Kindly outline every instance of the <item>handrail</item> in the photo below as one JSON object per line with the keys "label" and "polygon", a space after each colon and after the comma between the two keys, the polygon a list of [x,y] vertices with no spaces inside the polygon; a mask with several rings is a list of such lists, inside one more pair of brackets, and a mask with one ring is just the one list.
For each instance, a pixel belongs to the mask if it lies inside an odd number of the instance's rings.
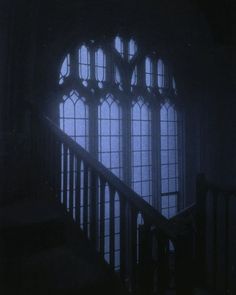
{"label": "handrail", "polygon": [[195,226],[194,221],[195,223],[196,207],[196,203],[194,203],[180,211],[174,216],[169,219],[170,222],[178,228],[178,232],[180,233],[180,232],[184,233],[186,229],[190,224],[194,227],[192,227],[193,230]]}
{"label": "handrail", "polygon": [[214,192],[222,193],[226,195],[233,196],[235,195],[236,197],[236,187],[229,187],[229,188],[217,185],[210,181],[206,179],[206,178],[205,174],[202,173],[198,175],[197,180],[198,186],[202,187],[200,188],[206,191],[205,192],[211,191]]}
{"label": "handrail", "polygon": [[189,215],[194,213],[195,207],[196,204],[194,203],[190,205],[182,210],[181,210],[175,215],[169,219],[169,220],[173,222],[178,222],[176,221],[181,220],[187,217],[189,217]]}
{"label": "handrail", "polygon": [[89,166],[97,171],[97,173],[110,183],[113,186],[123,195],[128,197],[130,202],[137,210],[142,212],[146,216],[147,220],[157,227],[159,229],[164,232],[168,238],[174,241],[178,234],[175,227],[171,224],[167,218],[166,218],[145,201],[135,192],[108,169],[81,146],[60,129],[52,120],[45,116],[44,119],[56,135],[69,147],[70,147],[74,154],[78,154]]}
{"label": "handrail", "polygon": [[213,191],[220,193],[222,193],[226,196],[224,197],[232,197],[230,196],[236,197],[236,188],[231,188],[221,187],[212,183],[207,181],[207,189]]}

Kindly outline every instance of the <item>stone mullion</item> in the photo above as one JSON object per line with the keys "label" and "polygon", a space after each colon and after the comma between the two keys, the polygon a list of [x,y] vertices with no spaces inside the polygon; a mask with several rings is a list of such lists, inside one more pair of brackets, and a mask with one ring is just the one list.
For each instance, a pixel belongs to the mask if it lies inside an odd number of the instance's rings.
{"label": "stone mullion", "polygon": [[131,104],[130,97],[127,96],[125,101],[124,101],[122,106],[123,108],[123,117],[122,121],[123,139],[123,179],[126,184],[130,186],[131,186],[132,175],[131,162],[131,111]]}
{"label": "stone mullion", "polygon": [[100,98],[99,96],[95,95],[91,101],[89,103],[89,152],[96,158],[98,158],[98,105]]}
{"label": "stone mullion", "polygon": [[161,210],[161,153],[160,122],[160,103],[159,101],[157,102],[152,104],[151,107],[151,136],[152,140],[151,144],[152,154],[152,193],[153,197],[152,200],[153,204],[152,204],[156,209]]}

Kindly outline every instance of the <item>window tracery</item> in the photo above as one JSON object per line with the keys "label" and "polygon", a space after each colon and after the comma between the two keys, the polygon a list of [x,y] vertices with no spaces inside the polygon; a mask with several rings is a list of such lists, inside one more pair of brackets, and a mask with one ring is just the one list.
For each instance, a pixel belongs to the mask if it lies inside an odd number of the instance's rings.
{"label": "window tracery", "polygon": [[[181,147],[179,123],[182,119],[177,110],[175,100],[177,93],[175,80],[169,68],[158,54],[142,54],[135,39],[126,39],[118,36],[104,44],[93,41],[84,43],[66,55],[62,63],[59,78],[59,85],[62,96],[60,107],[60,127],[88,151],[97,151],[95,155],[106,167],[128,184],[149,203],[159,209],[167,217],[171,217],[177,211],[180,194],[180,188],[182,184],[180,159]],[[69,93],[67,87],[63,87],[66,80],[70,80],[73,87]],[[71,65],[72,55],[75,66],[75,73],[71,71]],[[96,127],[91,129],[91,124]]]}

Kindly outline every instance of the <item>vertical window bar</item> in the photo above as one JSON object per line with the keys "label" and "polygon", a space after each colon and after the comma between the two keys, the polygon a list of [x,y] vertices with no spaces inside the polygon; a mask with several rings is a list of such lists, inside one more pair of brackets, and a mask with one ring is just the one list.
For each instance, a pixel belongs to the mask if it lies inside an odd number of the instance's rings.
{"label": "vertical window bar", "polygon": [[152,155],[152,175],[153,179],[152,186],[152,204],[156,209],[160,211],[161,209],[160,203],[161,187],[161,178],[160,171],[161,167],[160,160],[160,148],[161,144],[160,137],[160,106],[159,102],[154,102],[152,103],[151,112],[152,124],[151,129],[151,133],[152,139],[151,143]]}

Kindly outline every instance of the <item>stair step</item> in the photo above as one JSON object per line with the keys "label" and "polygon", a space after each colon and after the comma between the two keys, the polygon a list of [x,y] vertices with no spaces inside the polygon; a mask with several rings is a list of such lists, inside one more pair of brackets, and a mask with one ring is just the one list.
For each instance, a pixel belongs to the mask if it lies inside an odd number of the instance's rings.
{"label": "stair step", "polygon": [[[78,255],[66,247],[58,247],[60,248],[50,249],[28,258],[21,266],[21,273],[23,277],[21,279],[22,284],[21,287],[23,294],[28,293],[28,294],[45,294],[45,292],[49,292],[53,294],[76,294],[81,294],[81,291],[88,292],[88,291],[97,290],[103,291],[101,294],[105,292],[114,292],[114,284],[111,291],[111,282],[113,283],[111,276],[94,261],[93,261],[84,255]],[[36,293],[33,291],[37,289]]]}
{"label": "stair step", "polygon": [[13,260],[18,256],[22,256],[39,251],[43,249],[53,247],[64,244],[66,240],[65,229],[66,226],[65,217],[61,207],[49,200],[40,200],[26,201],[28,200],[21,202],[15,202],[12,206],[8,206],[0,209],[0,225],[1,247],[1,252],[4,252],[8,259]]}
{"label": "stair step", "polygon": [[32,200],[26,199],[19,201],[15,201],[14,203],[0,208],[0,230],[15,227],[20,227],[25,226],[34,225],[56,221],[61,221],[64,219],[65,215],[60,205],[55,202],[54,200],[41,198],[43,199],[34,199]]}
{"label": "stair step", "polygon": [[209,295],[209,292],[207,290],[200,288],[196,288],[193,293],[193,295]]}
{"label": "stair step", "polygon": [[64,295],[83,294],[85,295],[97,293],[106,294],[126,294],[118,278],[114,275],[85,238],[80,230],[66,215],[63,208],[54,201],[46,200],[34,200],[15,203],[11,206],[0,209],[0,233],[2,239],[0,261],[1,265],[0,270],[0,293],[6,295],[44,295],[51,294]]}

